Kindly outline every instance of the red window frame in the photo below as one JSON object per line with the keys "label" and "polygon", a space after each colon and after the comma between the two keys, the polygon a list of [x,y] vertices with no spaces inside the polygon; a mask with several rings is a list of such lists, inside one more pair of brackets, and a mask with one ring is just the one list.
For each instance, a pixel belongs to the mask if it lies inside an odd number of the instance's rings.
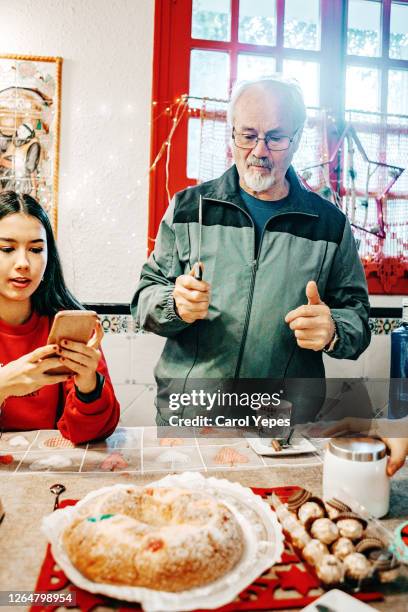
{"label": "red window frame", "polygon": [[[313,60],[320,63],[320,106],[330,110],[337,126],[341,130],[344,119],[345,89],[344,87],[346,65],[361,65],[379,68],[381,77],[381,111],[386,112],[388,89],[388,69],[408,68],[408,61],[388,58],[391,0],[380,0],[382,5],[382,52],[380,57],[360,57],[346,54],[347,36],[347,0],[320,0],[321,26],[321,46],[319,51],[290,49],[283,46],[285,0],[277,0],[277,37],[275,46],[266,46],[238,43],[239,0],[231,0],[231,42],[196,39],[191,38],[192,0],[155,0],[155,21],[151,137],[151,165],[165,141],[173,124],[175,106],[181,95],[189,93],[190,49],[216,50],[228,52],[230,56],[230,89],[236,78],[238,53],[269,54],[276,59],[276,70],[281,71],[283,59]],[[168,190],[171,195],[187,186],[194,185],[196,181],[187,177],[187,138],[188,118],[196,112],[190,108],[184,115],[174,134],[170,154]],[[149,253],[153,248],[155,237],[162,217],[168,205],[165,161],[163,158],[150,173],[148,244]],[[336,134],[329,138],[329,154],[336,143]],[[339,87],[333,86],[333,75],[337,75],[335,81]],[[397,0],[405,4],[408,0]]]}
{"label": "red window frame", "polygon": [[[281,71],[283,59],[308,59],[320,62],[320,105],[331,108],[336,117],[342,117],[343,109],[341,96],[333,96],[330,75],[334,69],[343,75],[342,30],[336,24],[344,22],[344,3],[340,0],[321,1],[322,32],[321,41],[321,50],[315,51],[283,48],[284,0],[277,0],[277,37],[275,46],[264,46],[238,43],[239,0],[231,0],[231,42],[196,39],[191,38],[192,0],[156,0],[155,16],[151,138],[151,163],[152,165],[172,126],[173,112],[174,106],[181,95],[189,92],[190,49],[209,49],[229,52],[230,58],[230,76],[229,91],[236,79],[238,53],[246,52],[264,54],[270,54],[276,58],[276,70]],[[184,117],[174,134],[170,155],[169,192],[172,194],[188,186],[196,184],[197,181],[187,178],[187,136],[188,116],[194,115],[194,111],[189,111]],[[168,205],[166,187],[165,161],[161,160],[150,174],[148,247],[150,252],[154,246],[154,241],[160,221]],[[329,56],[333,59],[331,63],[320,61]]]}

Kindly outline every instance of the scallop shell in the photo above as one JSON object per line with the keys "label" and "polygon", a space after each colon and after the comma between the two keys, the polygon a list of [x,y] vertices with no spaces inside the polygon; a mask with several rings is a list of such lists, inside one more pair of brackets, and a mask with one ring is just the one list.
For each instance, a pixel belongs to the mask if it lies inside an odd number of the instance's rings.
{"label": "scallop shell", "polygon": [[326,504],[337,510],[341,513],[347,512],[351,512],[351,508],[341,501],[336,498],[332,498],[330,499],[325,501]]}
{"label": "scallop shell", "polygon": [[384,547],[384,543],[378,538],[372,537],[368,537],[370,538],[365,538],[356,544],[355,549],[356,552],[363,553],[376,549],[381,549]]}
{"label": "scallop shell", "polygon": [[368,557],[369,561],[373,564],[375,571],[386,571],[397,568],[400,565],[399,562],[393,554],[393,553],[386,548],[383,548],[379,550],[373,550],[369,553]]}
{"label": "scallop shell", "polygon": [[310,492],[302,488],[302,489],[295,491],[289,498],[287,502],[288,508],[290,511],[297,512],[298,508],[309,500],[313,496]]}

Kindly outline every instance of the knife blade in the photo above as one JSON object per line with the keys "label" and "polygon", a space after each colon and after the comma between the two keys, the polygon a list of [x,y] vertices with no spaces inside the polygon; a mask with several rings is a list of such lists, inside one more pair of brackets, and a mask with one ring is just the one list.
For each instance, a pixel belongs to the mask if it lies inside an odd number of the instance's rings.
{"label": "knife blade", "polygon": [[199,229],[198,240],[198,257],[197,261],[195,265],[195,278],[198,280],[202,280],[202,269],[200,264],[201,262],[201,254],[202,232],[202,196],[201,193],[199,197],[198,218]]}

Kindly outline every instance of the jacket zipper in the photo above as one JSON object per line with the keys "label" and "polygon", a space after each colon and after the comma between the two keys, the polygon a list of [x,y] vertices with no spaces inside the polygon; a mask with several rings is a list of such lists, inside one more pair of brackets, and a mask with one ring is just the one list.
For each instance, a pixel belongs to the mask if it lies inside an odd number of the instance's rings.
{"label": "jacket zipper", "polygon": [[[252,306],[254,283],[255,285],[255,280],[257,264],[257,258],[255,257],[251,264],[251,272],[250,287],[247,304],[244,326],[241,339],[239,350],[237,363],[234,376],[234,379],[238,378],[239,370],[241,365],[249,324],[249,320]],[[243,208],[232,202],[210,198],[204,198],[203,199],[230,205],[238,209],[245,214],[250,221],[254,232],[255,232],[255,227],[251,216]],[[259,255],[259,248],[258,253]]]}
{"label": "jacket zipper", "polygon": [[[259,259],[260,254],[266,227],[270,220],[281,216],[297,214],[302,214],[306,216],[318,217],[318,215],[296,211],[297,212],[287,212],[278,214],[271,217],[266,223],[262,232],[257,254],[251,265],[252,271],[251,270],[250,289],[248,299],[244,326],[239,350],[237,363],[234,376],[234,380],[238,378],[246,342],[249,325],[249,321],[252,307],[254,288]],[[218,202],[230,205],[237,208],[249,218],[253,229],[255,232],[255,227],[251,216],[243,208],[232,202],[203,197],[203,200]]]}
{"label": "jacket zipper", "polygon": [[250,315],[252,307],[253,296],[254,288],[257,266],[257,258],[252,263],[252,267],[250,285],[250,289],[248,298],[247,307],[244,326],[240,345],[237,363],[234,376],[234,379],[237,379],[238,377],[244,351],[249,324]]}

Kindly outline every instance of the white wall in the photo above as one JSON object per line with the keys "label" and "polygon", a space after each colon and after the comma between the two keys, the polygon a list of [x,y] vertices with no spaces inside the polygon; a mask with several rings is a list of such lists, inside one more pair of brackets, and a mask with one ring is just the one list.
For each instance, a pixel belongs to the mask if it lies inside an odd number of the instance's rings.
{"label": "white wall", "polygon": [[148,204],[148,182],[147,171],[149,162],[154,0],[0,0],[0,53],[27,54],[63,57],[62,96],[62,118],[58,241],[67,281],[74,293],[83,301],[127,302],[131,298],[142,264],[146,257]]}

